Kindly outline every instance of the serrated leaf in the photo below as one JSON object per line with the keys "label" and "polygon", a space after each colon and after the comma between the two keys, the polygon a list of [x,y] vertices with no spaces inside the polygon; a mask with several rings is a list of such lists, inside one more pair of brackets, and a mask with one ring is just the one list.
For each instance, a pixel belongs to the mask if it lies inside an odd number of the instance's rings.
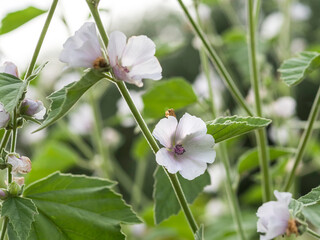
{"label": "serrated leaf", "polygon": [[[251,149],[246,152],[239,158],[238,165],[238,173],[241,174],[250,171],[255,168],[259,166],[259,160],[258,151],[256,147],[255,149]],[[286,156],[291,154],[295,152],[295,150],[294,149],[275,147],[269,147],[269,153],[270,159],[271,161],[277,159],[277,158]]]}
{"label": "serrated leaf", "polygon": [[310,206],[318,203],[319,201],[320,203],[320,186],[317,187],[312,189],[310,192],[303,196],[298,199],[298,201],[306,205]]}
{"label": "serrated leaf", "polygon": [[99,81],[104,78],[104,74],[99,71],[95,70],[90,70],[78,81],[71,83],[63,88],[51,94],[48,98],[51,102],[50,109],[46,118],[42,124],[41,127],[36,130],[37,131],[47,127],[55,122],[61,118],[74,106],[84,93],[88,90]]}
{"label": "serrated leaf", "polygon": [[[154,178],[155,180],[153,196],[155,203],[155,208],[154,212],[155,218],[155,223],[158,224],[172,215],[178,214],[180,210],[180,206],[170,182],[165,172],[162,167],[157,167],[157,168],[154,174]],[[202,192],[202,191],[205,186],[210,184],[210,177],[207,171],[204,174],[195,179],[191,181],[185,179],[178,174],[178,178],[187,200],[191,204],[197,198],[198,194]]]}
{"label": "serrated leaf", "polygon": [[297,57],[289,59],[284,61],[279,70],[281,74],[281,79],[289,86],[297,85],[298,84],[309,74],[320,67],[320,53],[316,52],[310,52],[304,51],[306,52],[301,52]]}
{"label": "serrated leaf", "polygon": [[165,113],[169,108],[173,108],[176,110],[187,106],[197,101],[197,97],[193,90],[192,86],[188,82],[182,78],[172,78],[168,80],[163,80],[152,87],[142,96],[144,105],[144,115],[147,117],[154,118],[163,117]]}
{"label": "serrated leaf", "polygon": [[28,186],[24,192],[24,195],[32,200],[38,208],[39,214],[32,226],[32,230],[30,234],[29,240],[40,240],[47,239],[49,235],[54,239],[80,240],[95,239],[124,239],[124,235],[120,231],[120,223],[131,224],[141,222],[129,206],[125,204],[120,195],[116,193],[111,189],[115,183],[104,179],[82,176],[84,175],[76,175],[55,173],[47,177]]}
{"label": "serrated leaf", "polygon": [[29,234],[31,229],[31,223],[35,220],[35,216],[38,212],[36,207],[32,200],[26,198],[16,197],[12,197],[5,200],[2,205],[2,211],[1,216],[4,217],[4,216],[8,217],[10,223],[9,227],[15,232],[18,238],[15,239],[25,240],[28,239]]}
{"label": "serrated leaf", "polygon": [[46,12],[45,10],[42,10],[31,6],[26,8],[25,9],[9,13],[2,19],[1,24],[0,31],[0,35],[7,33],[17,28],[31,20],[36,17]]}
{"label": "serrated leaf", "polygon": [[289,209],[291,210],[293,216],[296,216],[301,213],[304,207],[303,203],[300,202],[294,199],[292,199],[289,205]]}
{"label": "serrated leaf", "polygon": [[27,82],[23,81],[16,77],[10,74],[2,73],[0,73],[0,101],[4,106],[7,112],[12,113],[14,109],[18,104],[22,97],[24,92],[25,91],[27,86]]}
{"label": "serrated leaf", "polygon": [[202,224],[195,234],[194,238],[196,239],[194,240],[204,240],[204,227]]}
{"label": "serrated leaf", "polygon": [[207,133],[214,137],[216,143],[235,137],[249,132],[254,130],[268,126],[271,122],[271,120],[263,118],[257,117],[246,117],[232,116],[230,117],[221,117],[214,120],[206,123],[207,125]]}

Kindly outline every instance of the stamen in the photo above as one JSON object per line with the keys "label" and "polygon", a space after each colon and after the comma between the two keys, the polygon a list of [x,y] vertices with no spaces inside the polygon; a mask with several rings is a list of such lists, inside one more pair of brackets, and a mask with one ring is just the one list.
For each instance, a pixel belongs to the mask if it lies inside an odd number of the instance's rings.
{"label": "stamen", "polygon": [[176,117],[176,116],[175,112],[173,108],[169,109],[165,112],[165,117],[168,118],[170,116]]}
{"label": "stamen", "polygon": [[108,67],[108,65],[106,61],[103,57],[98,57],[93,63],[93,68],[95,69],[99,69]]}
{"label": "stamen", "polygon": [[182,145],[179,144],[175,146],[174,149],[174,153],[178,155],[182,155],[185,151],[186,152]]}
{"label": "stamen", "polygon": [[297,227],[298,221],[297,223],[295,219],[290,219],[288,222],[288,226],[286,230],[286,235],[289,236],[292,234],[295,234],[297,236],[299,235],[298,226]]}

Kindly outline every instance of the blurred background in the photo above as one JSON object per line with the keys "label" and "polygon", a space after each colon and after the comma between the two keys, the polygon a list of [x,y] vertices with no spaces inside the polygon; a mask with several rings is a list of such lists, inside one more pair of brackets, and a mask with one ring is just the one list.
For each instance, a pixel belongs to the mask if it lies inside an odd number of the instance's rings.
{"label": "blurred background", "polygon": [[[117,189],[146,222],[125,228],[128,239],[163,240],[175,239],[180,240],[194,239],[181,212],[155,227],[153,219],[153,173],[156,167],[154,156],[137,128],[124,101],[122,101],[116,87],[107,82],[101,82],[85,95],[66,117],[47,129],[31,134],[38,127],[33,123],[28,123],[20,130],[17,147],[19,154],[29,156],[33,163],[33,170],[26,177],[26,185],[55,171],[92,175],[114,179],[119,182]],[[262,100],[264,116],[274,121],[268,129],[268,140],[273,149],[271,172],[276,190],[282,186],[310,110],[319,84],[319,70],[296,87],[288,88],[280,79],[277,70],[283,61],[304,50],[320,51],[320,37],[319,20],[320,0],[267,0],[262,2],[257,27]],[[202,70],[199,54],[201,43],[194,35],[176,0],[119,0],[115,1],[101,0],[100,5],[101,15],[107,31],[120,30],[128,36],[144,34],[151,38],[157,45],[156,54],[162,66],[164,79],[184,78],[191,85],[198,98],[195,102],[177,110],[177,116],[181,117],[185,111],[198,116],[205,120],[213,120],[208,112],[210,105],[206,77]],[[249,104],[253,107],[254,99],[250,83],[246,35],[246,0],[202,0],[198,9],[201,23],[211,43],[221,57]],[[69,83],[80,79],[82,72],[78,69],[68,69],[58,60],[64,41],[87,21],[92,21],[85,1],[71,0],[60,0],[38,59],[39,64],[49,61],[40,76],[32,82],[27,95],[32,98],[42,100],[48,108],[49,104],[45,97]],[[234,186],[240,202],[246,234],[253,239],[257,239],[255,210],[261,205],[260,173],[258,168],[249,164],[255,157],[251,150],[256,146],[254,133],[228,140],[229,155],[232,162]],[[208,170],[211,177],[211,183],[192,205],[196,217],[205,224],[206,240],[227,240],[238,239],[226,198],[224,185],[225,175],[223,166],[217,158],[215,162]],[[0,62],[11,61],[17,65],[22,77],[27,67],[46,17],[45,12],[39,11],[38,15],[17,29],[6,33],[3,20],[0,29]],[[317,129],[312,137],[295,183],[295,196],[303,195],[320,184],[320,147]],[[215,103],[220,115],[246,115],[235,103],[214,68],[210,65],[210,71]],[[146,79],[143,88],[129,86],[133,98],[151,128],[164,116],[163,106],[151,112],[145,105],[150,93],[160,84]],[[51,0],[0,1],[0,19],[5,19],[10,13],[33,7],[46,11],[50,6]],[[316,205],[305,214],[320,213],[320,206]],[[193,1],[185,1],[191,12],[195,15]],[[320,221],[315,220],[312,225],[319,229]],[[315,128],[320,129],[318,121]]]}

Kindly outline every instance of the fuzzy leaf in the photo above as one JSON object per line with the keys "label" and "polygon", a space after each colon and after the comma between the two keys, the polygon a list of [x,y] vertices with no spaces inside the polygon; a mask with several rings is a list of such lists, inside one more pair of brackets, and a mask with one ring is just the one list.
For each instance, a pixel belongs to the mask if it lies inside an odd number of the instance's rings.
{"label": "fuzzy leaf", "polygon": [[39,240],[48,239],[48,235],[52,239],[80,240],[95,239],[104,239],[108,240],[115,239],[125,239],[125,237],[121,232],[120,223],[128,224],[139,223],[141,222],[129,206],[125,204],[120,195],[116,193],[111,189],[115,183],[103,179],[78,175],[55,173],[28,186],[24,193],[26,197],[30,198],[38,208],[39,214],[32,225],[29,240]]}
{"label": "fuzzy leaf", "polygon": [[303,196],[298,199],[298,201],[304,204],[309,206],[311,205],[318,204],[316,203],[320,202],[320,186],[317,187],[312,189],[310,192]]}
{"label": "fuzzy leaf", "polygon": [[27,82],[20,79],[10,74],[2,73],[0,73],[0,101],[4,106],[7,112],[12,113],[14,109],[18,104],[22,97],[24,92],[25,91],[27,86]]}
{"label": "fuzzy leaf", "polygon": [[10,197],[3,202],[2,206],[2,210],[1,217],[5,216],[8,217],[10,223],[9,228],[13,228],[10,230],[14,231],[17,237],[14,239],[27,240],[31,229],[31,223],[35,221],[35,216],[38,212],[36,207],[32,200],[26,198],[18,197]]}
{"label": "fuzzy leaf", "polygon": [[235,137],[249,132],[254,130],[268,126],[271,122],[271,120],[263,118],[257,117],[246,117],[232,116],[230,117],[221,117],[214,120],[206,123],[207,125],[207,133],[214,137],[216,143]]}
{"label": "fuzzy leaf", "polygon": [[[258,151],[256,147],[255,149],[251,149],[246,152],[239,158],[238,165],[238,173],[241,174],[250,171],[255,168],[259,166],[259,160]],[[277,158],[289,155],[295,152],[295,150],[293,149],[274,147],[269,147],[269,153],[270,159],[271,161],[277,159]]]}
{"label": "fuzzy leaf", "polygon": [[49,110],[47,118],[45,119],[40,128],[37,129],[36,132],[47,127],[55,122],[61,118],[74,106],[84,93],[100,80],[104,78],[104,75],[100,71],[94,70],[90,70],[78,81],[71,83],[63,88],[51,94],[48,98],[51,102],[50,110]]}
{"label": "fuzzy leaf", "polygon": [[[167,176],[165,172],[162,167],[157,167],[154,176],[155,181],[154,188],[153,197],[155,201],[155,212],[154,210],[155,218],[155,223],[158,224],[168,218],[172,215],[178,214],[180,210],[180,206],[177,199],[173,189]],[[178,174],[178,178],[180,182],[188,203],[192,203],[202,191],[205,186],[210,184],[210,176],[206,171],[204,174],[195,179],[191,181],[185,179]]]}
{"label": "fuzzy leaf", "polygon": [[17,28],[36,17],[46,12],[45,10],[42,10],[31,6],[19,11],[9,13],[2,19],[1,24],[0,31],[0,35],[7,33]]}
{"label": "fuzzy leaf", "polygon": [[197,97],[193,90],[191,85],[187,81],[182,78],[172,78],[168,80],[162,80],[149,89],[143,96],[144,110],[144,116],[152,118],[164,117],[165,113],[169,108],[173,108],[176,110],[187,106],[197,101]]}
{"label": "fuzzy leaf", "polygon": [[279,70],[281,74],[281,79],[289,86],[297,85],[298,84],[309,74],[320,67],[320,53],[314,52],[310,52],[304,51],[306,52],[301,52],[297,57],[289,59],[284,61]]}

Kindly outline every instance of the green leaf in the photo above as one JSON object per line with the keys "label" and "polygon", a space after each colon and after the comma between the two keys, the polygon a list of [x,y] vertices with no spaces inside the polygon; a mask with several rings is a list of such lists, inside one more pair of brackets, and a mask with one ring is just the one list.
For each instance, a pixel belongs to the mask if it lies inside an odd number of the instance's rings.
{"label": "green leaf", "polygon": [[23,194],[32,200],[38,208],[39,214],[32,226],[29,240],[39,240],[48,239],[48,235],[52,239],[80,240],[95,239],[126,239],[120,230],[120,223],[131,224],[141,222],[129,206],[125,204],[120,195],[116,193],[111,189],[115,183],[102,179],[77,175],[55,173],[47,177],[28,186]]}
{"label": "green leaf", "polygon": [[36,17],[46,12],[47,11],[43,10],[33,7],[28,7],[24,9],[14,12],[8,14],[2,19],[1,24],[0,31],[0,35],[7,33],[17,28],[31,20]]}
{"label": "green leaf", "polygon": [[[258,167],[259,165],[259,160],[258,151],[256,147],[255,149],[251,149],[246,152],[239,158],[238,165],[238,174],[242,174],[251,170]],[[295,152],[295,150],[294,149],[275,147],[269,147],[269,153],[270,159],[271,161],[276,159],[282,157],[289,155]]]}
{"label": "green leaf", "polygon": [[317,187],[312,189],[310,192],[303,196],[298,199],[298,201],[304,204],[309,206],[312,205],[317,204],[320,200],[320,186]]}
{"label": "green leaf", "polygon": [[289,210],[291,210],[293,216],[295,216],[299,215],[302,211],[304,207],[303,203],[300,202],[294,199],[292,199],[289,205]]}
{"label": "green leaf", "polygon": [[46,65],[47,65],[48,62],[46,62],[40,65],[40,66],[33,70],[33,73],[32,71],[31,75],[25,80],[29,82],[33,80],[37,77],[38,77],[38,76]]}
{"label": "green leaf", "polygon": [[50,141],[45,143],[42,147],[38,149],[35,155],[32,159],[32,171],[27,175],[26,179],[26,183],[30,183],[46,176],[54,172],[59,171],[63,171],[67,170],[71,167],[78,161],[79,155],[73,150],[66,145],[57,141]]}
{"label": "green leaf", "polygon": [[0,101],[4,106],[7,112],[12,113],[14,109],[18,104],[22,97],[24,92],[25,91],[27,86],[27,82],[24,82],[18,78],[10,74],[2,73],[0,73]]}
{"label": "green leaf", "polygon": [[[155,183],[154,188],[153,197],[155,201],[155,212],[154,210],[155,218],[155,223],[158,224],[172,215],[177,214],[180,210],[180,206],[170,182],[165,172],[162,167],[157,167],[157,168],[154,174]],[[205,186],[210,184],[210,176],[206,171],[204,174],[195,179],[191,181],[185,179],[179,175],[177,175],[187,200],[191,204],[202,191]]]}
{"label": "green leaf", "polygon": [[204,240],[204,227],[202,224],[195,234],[195,240]]}
{"label": "green leaf", "polygon": [[301,52],[297,57],[289,59],[284,61],[279,70],[281,74],[281,79],[289,86],[297,85],[298,84],[309,74],[320,67],[320,53],[316,52],[310,52],[304,51],[306,52]]}
{"label": "green leaf", "polygon": [[47,118],[45,119],[40,128],[37,129],[36,132],[47,127],[55,122],[61,118],[74,106],[84,93],[100,80],[104,78],[104,74],[99,71],[95,70],[90,70],[78,81],[71,83],[63,88],[51,94],[48,98],[51,102],[50,110],[49,110]]}
{"label": "green leaf", "polygon": [[149,89],[146,93],[142,96],[144,104],[144,116],[152,118],[156,118],[164,116],[166,110],[170,108],[177,110],[181,108],[185,107],[197,101],[197,97],[193,90],[191,85],[187,81],[182,78],[172,78],[168,80],[162,80]]}
{"label": "green leaf", "polygon": [[35,216],[38,212],[36,207],[32,200],[26,198],[16,197],[10,197],[3,202],[2,207],[2,211],[1,216],[4,217],[4,216],[8,217],[10,223],[9,227],[15,232],[18,238],[17,239],[23,240],[28,239],[29,234],[31,229],[31,223],[35,220]]}
{"label": "green leaf", "polygon": [[306,207],[303,208],[302,212],[307,219],[309,221],[316,227],[319,229],[320,227],[320,203],[317,203],[317,204]]}
{"label": "green leaf", "polygon": [[249,132],[254,130],[268,126],[271,122],[271,120],[263,118],[257,117],[246,117],[232,116],[230,117],[221,117],[207,123],[207,133],[214,137],[216,143],[235,137]]}

